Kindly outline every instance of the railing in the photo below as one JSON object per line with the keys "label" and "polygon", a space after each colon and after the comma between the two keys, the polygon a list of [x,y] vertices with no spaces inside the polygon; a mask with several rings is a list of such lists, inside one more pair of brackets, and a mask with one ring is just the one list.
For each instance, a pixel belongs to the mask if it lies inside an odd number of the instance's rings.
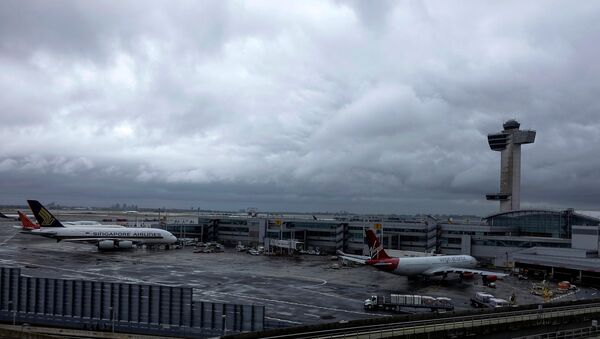
{"label": "railing", "polygon": [[482,314],[467,316],[458,316],[423,320],[409,321],[376,325],[369,325],[316,331],[300,333],[269,336],[261,336],[265,338],[349,338],[361,336],[366,336],[376,338],[394,337],[460,329],[466,329],[486,326],[506,324],[527,321],[537,321],[541,324],[545,324],[549,320],[561,317],[577,316],[600,313],[600,303],[592,303],[583,305],[553,306],[545,305],[545,311],[536,309]]}
{"label": "railing", "polygon": [[600,327],[586,327],[582,328],[569,329],[533,335],[512,338],[515,339],[555,339],[562,338],[567,339],[588,338],[593,336],[597,337],[598,334],[600,334]]}

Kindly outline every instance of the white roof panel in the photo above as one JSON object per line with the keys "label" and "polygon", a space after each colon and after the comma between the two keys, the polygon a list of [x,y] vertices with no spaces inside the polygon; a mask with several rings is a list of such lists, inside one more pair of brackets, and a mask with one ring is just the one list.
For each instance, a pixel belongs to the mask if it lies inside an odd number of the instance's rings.
{"label": "white roof panel", "polygon": [[600,211],[592,211],[576,210],[575,213],[591,217],[595,218],[600,219]]}

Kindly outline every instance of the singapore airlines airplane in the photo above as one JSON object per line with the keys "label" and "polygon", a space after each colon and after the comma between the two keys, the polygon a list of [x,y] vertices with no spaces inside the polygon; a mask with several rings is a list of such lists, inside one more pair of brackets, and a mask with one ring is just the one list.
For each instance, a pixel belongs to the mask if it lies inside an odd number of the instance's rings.
{"label": "singapore airlines airplane", "polygon": [[434,276],[442,276],[446,277],[448,273],[456,273],[464,277],[475,274],[484,276],[486,280],[490,282],[507,275],[505,274],[475,269],[477,265],[477,261],[473,256],[465,255],[431,256],[416,257],[396,258],[388,256],[376,236],[372,230],[367,230],[366,235],[371,255],[370,257],[366,256],[351,255],[338,251],[338,255],[343,259],[372,266],[383,271],[391,273],[410,277],[415,276],[429,277]]}
{"label": "singapore airlines airplane", "polygon": [[119,228],[104,227],[98,226],[93,227],[87,226],[76,226],[66,227],[57,219],[43,206],[37,200],[28,200],[28,203],[41,228],[35,228],[31,229],[32,225],[24,226],[22,233],[52,238],[58,241],[82,242],[96,245],[99,250],[124,249],[129,249],[138,244],[164,244],[168,245],[176,242],[177,238],[169,232],[165,230],[152,228],[129,228],[125,227]]}

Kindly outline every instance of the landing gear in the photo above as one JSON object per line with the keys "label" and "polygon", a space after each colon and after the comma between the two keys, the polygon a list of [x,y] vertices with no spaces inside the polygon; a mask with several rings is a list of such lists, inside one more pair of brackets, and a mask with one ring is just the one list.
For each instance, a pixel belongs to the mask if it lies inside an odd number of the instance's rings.
{"label": "landing gear", "polygon": [[431,281],[429,276],[419,275],[417,276],[407,276],[407,279],[409,283],[416,283],[425,284],[429,284]]}

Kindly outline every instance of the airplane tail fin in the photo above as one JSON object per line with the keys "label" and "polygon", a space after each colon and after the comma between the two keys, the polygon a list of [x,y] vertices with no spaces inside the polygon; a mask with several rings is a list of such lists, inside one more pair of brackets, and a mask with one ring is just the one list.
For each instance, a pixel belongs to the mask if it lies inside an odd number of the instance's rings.
{"label": "airplane tail fin", "polygon": [[4,218],[9,219],[9,217],[8,217],[2,213],[0,213],[0,218]]}
{"label": "airplane tail fin", "polygon": [[371,259],[388,259],[392,257],[388,256],[379,240],[377,238],[374,232],[370,229],[369,229],[367,230],[366,231],[366,236],[368,243]]}
{"label": "airplane tail fin", "polygon": [[38,229],[41,227],[38,225],[33,223],[25,214],[18,210],[19,218],[22,224],[22,228],[25,230],[29,230]]}
{"label": "airplane tail fin", "polygon": [[45,208],[39,201],[35,200],[27,200],[28,203],[35,217],[38,222],[39,226],[44,227],[64,227],[62,223],[58,219],[52,215],[52,213]]}

